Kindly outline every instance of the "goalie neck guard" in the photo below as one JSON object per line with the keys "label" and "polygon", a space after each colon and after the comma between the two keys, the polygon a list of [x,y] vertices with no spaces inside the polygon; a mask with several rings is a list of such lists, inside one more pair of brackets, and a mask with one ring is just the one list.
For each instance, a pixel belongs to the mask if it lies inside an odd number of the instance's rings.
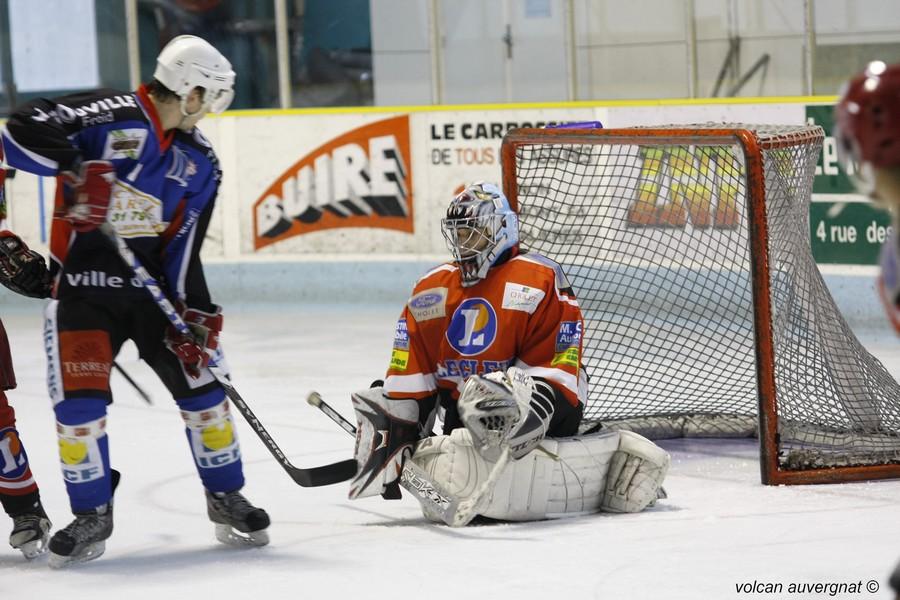
{"label": "goalie neck guard", "polygon": [[451,201],[446,217],[441,221],[442,233],[459,269],[463,287],[470,287],[485,278],[489,270],[501,257],[504,253],[518,245],[518,219],[502,191],[495,184],[480,182],[469,185]]}

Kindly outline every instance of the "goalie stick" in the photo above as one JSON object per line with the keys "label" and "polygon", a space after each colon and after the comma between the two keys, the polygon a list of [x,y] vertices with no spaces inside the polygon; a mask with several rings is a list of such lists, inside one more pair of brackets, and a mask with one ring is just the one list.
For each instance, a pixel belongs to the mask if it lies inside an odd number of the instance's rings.
{"label": "goalie stick", "polygon": [[[461,527],[467,525],[477,514],[493,488],[510,457],[510,449],[507,443],[502,449],[501,454],[487,478],[473,494],[465,498],[458,498],[441,489],[424,470],[410,460],[405,460],[399,484],[418,499],[423,505],[427,506],[446,524],[452,527]],[[312,391],[307,398],[307,402],[320,410],[343,429],[353,436],[357,433],[356,427],[344,417],[324,401],[318,392]]]}
{"label": "goalie stick", "polygon": [[[302,468],[292,465],[283,452],[231,383],[224,371],[211,359],[207,368],[222,387],[225,393],[255,432],[266,447],[282,467],[297,484],[304,487],[313,487],[333,484],[348,480],[356,474],[356,463],[354,458],[313,468]],[[158,284],[115,230],[107,223],[99,228],[114,245],[120,257],[133,272],[141,284],[151,295],[156,304],[179,333],[192,337],[192,333]]]}

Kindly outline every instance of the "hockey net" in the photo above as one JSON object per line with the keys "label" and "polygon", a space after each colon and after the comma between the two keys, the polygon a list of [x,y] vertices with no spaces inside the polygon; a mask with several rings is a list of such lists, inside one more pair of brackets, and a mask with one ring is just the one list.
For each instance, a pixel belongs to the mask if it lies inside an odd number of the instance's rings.
{"label": "hockey net", "polygon": [[609,130],[519,129],[505,136],[502,153],[505,192],[520,215],[520,236],[524,247],[559,261],[572,283],[585,316],[583,363],[590,379],[587,425],[634,430],[654,439],[684,436],[760,436],[762,478],[765,483],[807,483],[900,476],[900,387],[877,359],[865,350],[840,314],[813,260],[809,239],[809,205],[816,163],[824,135],[820,127],[713,124]]}

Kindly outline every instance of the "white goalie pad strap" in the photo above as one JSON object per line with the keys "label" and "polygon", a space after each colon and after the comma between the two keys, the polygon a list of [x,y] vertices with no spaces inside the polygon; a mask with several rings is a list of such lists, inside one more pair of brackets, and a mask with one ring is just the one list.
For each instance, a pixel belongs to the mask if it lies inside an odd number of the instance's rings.
{"label": "white goalie pad strap", "polygon": [[632,513],[639,512],[652,505],[660,495],[660,490],[670,464],[670,455],[651,441],[635,433],[628,431],[621,431],[620,446],[610,462],[608,478],[601,509],[606,512]]}
{"label": "white goalie pad strap", "polygon": [[[500,475],[492,491],[487,506],[478,512],[482,515],[491,518],[513,521],[526,521],[577,515],[599,511],[606,488],[606,476],[609,462],[620,446],[620,432],[606,432],[587,436],[556,439],[547,437],[540,447],[519,460],[510,462]],[[493,463],[476,450],[469,431],[461,428],[452,432],[450,436],[439,436],[425,439],[420,442],[412,459],[442,489],[457,497],[465,497],[473,493],[490,473]],[[425,516],[434,520],[441,520],[430,514],[423,502]]]}
{"label": "white goalie pad strap", "polygon": [[349,496],[352,499],[380,494],[386,490],[387,486],[397,480],[400,476],[404,460],[411,454],[418,435],[419,402],[413,399],[396,399],[384,397],[383,387],[374,387],[352,394],[352,402],[357,420],[357,431],[355,453],[357,473],[351,482]]}

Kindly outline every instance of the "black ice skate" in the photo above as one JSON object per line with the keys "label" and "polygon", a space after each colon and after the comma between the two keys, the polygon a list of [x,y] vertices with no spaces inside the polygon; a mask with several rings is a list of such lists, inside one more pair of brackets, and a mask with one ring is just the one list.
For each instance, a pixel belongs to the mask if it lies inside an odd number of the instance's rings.
{"label": "black ice skate", "polygon": [[44,553],[47,549],[49,534],[52,525],[39,501],[35,506],[22,513],[13,516],[13,528],[8,541],[12,547],[21,551],[25,558],[31,560]]}
{"label": "black ice skate", "polygon": [[254,507],[244,496],[237,491],[225,493],[213,493],[207,490],[206,493],[208,516],[215,525],[216,538],[222,543],[239,546],[263,546],[269,543],[268,533],[264,530],[270,525],[270,519],[266,512],[262,509]]}
{"label": "black ice skate", "polygon": [[[113,502],[112,497],[108,503],[89,511],[73,513],[76,518],[66,527],[53,535],[49,544],[50,555],[48,564],[52,568],[61,568],[69,565],[89,561],[99,557],[105,552],[105,540],[111,536],[113,529]],[[114,494],[120,479],[120,474],[117,470],[111,469],[111,486]]]}
{"label": "black ice skate", "polygon": [[90,511],[74,513],[76,518],[68,526],[54,534],[49,545],[50,553],[49,566],[53,568],[60,568],[71,564],[89,561],[99,557],[105,552],[105,540],[111,536],[113,529],[112,502]]}

